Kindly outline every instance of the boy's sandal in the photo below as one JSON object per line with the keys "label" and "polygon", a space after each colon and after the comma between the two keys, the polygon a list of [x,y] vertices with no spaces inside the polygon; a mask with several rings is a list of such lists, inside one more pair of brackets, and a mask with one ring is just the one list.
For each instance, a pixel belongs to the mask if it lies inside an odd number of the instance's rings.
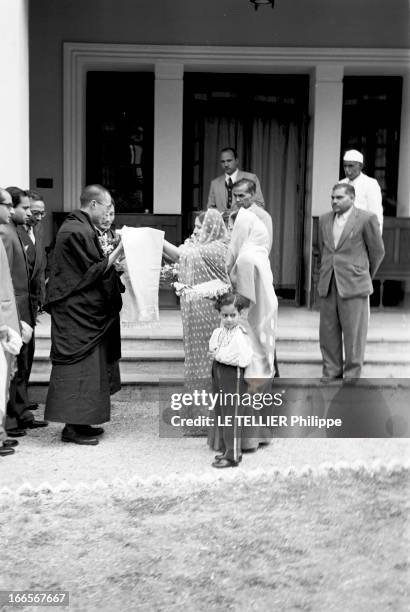
{"label": "boy's sandal", "polygon": [[[219,461],[226,458],[224,454],[219,454],[214,456],[215,460],[215,461]],[[242,460],[242,456],[240,456],[237,461],[237,463],[240,463]],[[230,461],[232,460],[228,459],[226,459]]]}
{"label": "boy's sandal", "polygon": [[232,467],[236,467],[239,465],[239,461],[235,461],[225,458],[221,459],[212,463],[212,467],[220,469]]}

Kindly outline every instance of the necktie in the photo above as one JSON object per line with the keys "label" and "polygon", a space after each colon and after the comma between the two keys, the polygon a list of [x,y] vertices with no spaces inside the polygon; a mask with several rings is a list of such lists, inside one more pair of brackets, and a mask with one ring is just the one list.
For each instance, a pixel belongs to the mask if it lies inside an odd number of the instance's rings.
{"label": "necktie", "polygon": [[29,227],[28,232],[28,234],[34,246],[35,242],[35,239],[34,232],[32,227]]}
{"label": "necktie", "polygon": [[232,193],[233,183],[231,178],[230,176],[227,182],[226,181],[227,193],[227,208],[230,209],[232,204]]}

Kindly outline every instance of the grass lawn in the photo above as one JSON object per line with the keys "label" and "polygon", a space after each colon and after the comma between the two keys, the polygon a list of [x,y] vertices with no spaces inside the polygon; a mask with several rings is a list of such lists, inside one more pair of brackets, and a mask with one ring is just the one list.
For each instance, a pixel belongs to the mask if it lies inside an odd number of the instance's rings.
{"label": "grass lawn", "polygon": [[302,476],[243,475],[238,468],[215,482],[173,481],[124,487],[119,483],[101,488],[0,497],[2,550],[0,571],[2,589],[70,590],[70,611],[204,611],[287,611],[400,612],[408,609],[410,576],[409,549],[410,480],[408,471],[374,474],[349,470]]}

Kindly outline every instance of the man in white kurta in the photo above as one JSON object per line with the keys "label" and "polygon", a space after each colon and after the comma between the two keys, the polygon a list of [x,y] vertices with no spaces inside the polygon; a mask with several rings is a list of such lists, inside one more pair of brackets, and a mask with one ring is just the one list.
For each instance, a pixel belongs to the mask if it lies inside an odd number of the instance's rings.
{"label": "man in white kurta", "polygon": [[370,177],[362,173],[362,169],[364,161],[363,154],[356,150],[349,150],[344,154],[343,161],[346,178],[339,182],[353,185],[355,192],[355,207],[376,215],[379,225],[381,234],[383,229],[383,217],[382,196],[380,187],[376,179]]}

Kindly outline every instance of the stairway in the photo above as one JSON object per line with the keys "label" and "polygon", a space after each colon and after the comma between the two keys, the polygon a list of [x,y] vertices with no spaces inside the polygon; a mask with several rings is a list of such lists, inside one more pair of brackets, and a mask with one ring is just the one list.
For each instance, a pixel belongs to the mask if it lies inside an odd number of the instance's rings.
{"label": "stairway", "polygon": [[[123,330],[122,347],[121,373],[123,385],[156,385],[161,378],[181,379],[183,375],[183,363],[184,357],[180,313],[176,310],[163,310],[159,327],[134,330]],[[318,340],[319,312],[280,304],[277,343],[277,354],[281,378],[321,378],[321,357]],[[391,308],[390,311],[372,311],[363,374],[367,378],[410,378],[410,312]],[[48,315],[43,315],[36,329],[36,352],[30,381],[32,385],[43,385],[48,383],[51,367],[49,359],[50,341],[50,321]]]}

